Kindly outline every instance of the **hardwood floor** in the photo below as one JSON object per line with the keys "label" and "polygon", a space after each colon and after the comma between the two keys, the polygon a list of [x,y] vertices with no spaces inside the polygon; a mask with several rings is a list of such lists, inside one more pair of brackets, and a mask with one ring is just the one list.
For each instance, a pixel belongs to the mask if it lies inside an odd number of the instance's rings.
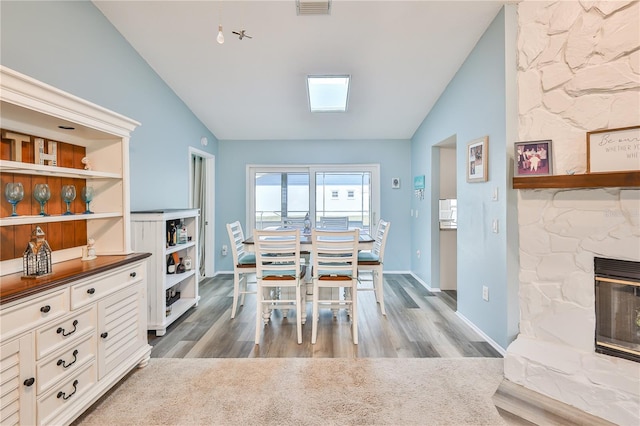
{"label": "hardwood floor", "polygon": [[156,337],[154,332],[149,333],[149,342],[153,347],[152,358],[239,358],[268,357],[387,357],[413,358],[428,357],[500,357],[502,356],[455,314],[456,293],[447,291],[436,293],[430,292],[409,274],[385,274],[385,301],[387,317],[382,316],[371,291],[358,292],[359,344],[353,346],[347,314],[341,310],[334,319],[331,310],[321,310],[317,343],[311,345],[311,303],[307,307],[307,321],[303,328],[303,344],[296,344],[295,312],[289,312],[289,318],[283,318],[280,311],[274,311],[271,320],[263,331],[260,345],[254,345],[255,325],[255,296],[247,295],[244,306],[240,308],[234,320],[230,319],[233,285],[233,275],[227,274],[200,281],[201,300],[197,308],[193,308],[169,327],[165,336]]}

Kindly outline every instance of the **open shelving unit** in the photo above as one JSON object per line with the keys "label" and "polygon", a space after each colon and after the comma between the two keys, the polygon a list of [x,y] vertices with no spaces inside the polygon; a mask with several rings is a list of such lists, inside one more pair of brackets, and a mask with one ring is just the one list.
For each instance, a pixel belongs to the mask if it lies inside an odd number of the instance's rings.
{"label": "open shelving unit", "polygon": [[[199,225],[199,209],[165,209],[152,211],[136,212],[131,213],[134,250],[152,253],[152,257],[147,263],[147,280],[148,317],[147,326],[149,330],[154,330],[157,336],[163,336],[170,325],[192,307],[197,306],[200,298],[199,293],[198,235]],[[167,224],[172,221],[176,223],[184,221],[190,241],[180,244],[168,245],[167,232]],[[193,260],[191,268],[183,273],[167,274],[167,264],[168,256],[175,256],[184,258],[189,257]],[[175,301],[167,296],[168,291],[181,296]]]}
{"label": "open shelving unit", "polygon": [[[87,244],[87,238],[94,238],[97,256],[131,254],[130,229],[129,168],[129,135],[140,123],[0,65],[0,128],[3,132],[0,160],[0,180],[2,192],[7,182],[22,182],[25,190],[24,199],[17,204],[18,216],[11,217],[11,206],[3,195],[0,199],[0,231],[2,238],[0,249],[0,267],[3,275],[22,271],[22,254],[36,225],[42,228],[51,247],[53,264],[81,257],[81,247]],[[57,143],[57,165],[40,164],[35,160],[36,140]],[[46,216],[39,215],[39,204],[31,197],[35,183],[47,183],[53,193],[45,206]],[[75,185],[77,197],[71,204],[72,215],[63,215],[65,205],[60,196],[61,185]],[[80,195],[82,186],[92,186],[96,194],[90,204],[92,214],[84,214],[85,206]],[[89,169],[80,161],[84,156],[90,161]],[[14,135],[24,137],[16,142]]]}

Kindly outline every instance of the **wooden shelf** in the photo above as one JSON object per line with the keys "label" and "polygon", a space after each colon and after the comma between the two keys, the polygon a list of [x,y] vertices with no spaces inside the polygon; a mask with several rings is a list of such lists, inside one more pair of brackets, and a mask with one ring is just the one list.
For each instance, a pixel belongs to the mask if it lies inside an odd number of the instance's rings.
{"label": "wooden shelf", "polygon": [[36,224],[71,221],[100,219],[111,218],[117,218],[122,216],[122,212],[106,212],[104,213],[95,213],[91,214],[77,213],[70,215],[52,215],[48,216],[34,215],[25,215],[0,218],[0,227],[30,224]]}
{"label": "wooden shelf", "polygon": [[99,171],[77,169],[28,163],[5,160],[0,160],[0,167],[3,172],[33,175],[40,175],[89,179],[94,178],[121,179],[122,175],[119,173],[115,173]]}
{"label": "wooden shelf", "polygon": [[597,173],[573,175],[560,175],[525,177],[513,177],[513,189],[535,189],[556,188],[563,189],[598,188],[611,187],[634,188],[640,187],[640,171],[629,171],[625,172]]}

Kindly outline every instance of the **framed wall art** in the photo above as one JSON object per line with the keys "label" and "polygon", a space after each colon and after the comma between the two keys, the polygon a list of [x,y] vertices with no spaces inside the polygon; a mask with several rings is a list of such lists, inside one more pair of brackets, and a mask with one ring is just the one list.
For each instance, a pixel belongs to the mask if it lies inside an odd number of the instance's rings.
{"label": "framed wall art", "polygon": [[488,136],[484,136],[484,137],[473,140],[467,144],[467,182],[484,182],[488,180]]}
{"label": "framed wall art", "polygon": [[536,141],[516,142],[514,149],[514,176],[545,176],[553,174],[552,153],[552,140],[540,140]]}
{"label": "framed wall art", "polygon": [[587,133],[587,173],[634,171],[640,170],[640,126],[632,126],[623,128],[600,130]]}

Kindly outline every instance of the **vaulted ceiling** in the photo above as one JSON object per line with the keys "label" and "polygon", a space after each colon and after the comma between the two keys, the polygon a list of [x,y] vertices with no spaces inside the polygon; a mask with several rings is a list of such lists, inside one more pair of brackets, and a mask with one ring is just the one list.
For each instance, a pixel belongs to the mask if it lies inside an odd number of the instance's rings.
{"label": "vaulted ceiling", "polygon": [[[422,121],[505,2],[501,1],[355,1],[332,0],[330,15],[297,16],[295,1],[93,1],[98,8],[131,45],[219,140],[335,139],[410,139]],[[352,79],[347,113],[310,113],[307,100],[306,79],[307,74],[350,74]],[[225,44],[215,42],[219,24],[223,26]],[[243,29],[253,38],[240,39],[231,32]]]}

